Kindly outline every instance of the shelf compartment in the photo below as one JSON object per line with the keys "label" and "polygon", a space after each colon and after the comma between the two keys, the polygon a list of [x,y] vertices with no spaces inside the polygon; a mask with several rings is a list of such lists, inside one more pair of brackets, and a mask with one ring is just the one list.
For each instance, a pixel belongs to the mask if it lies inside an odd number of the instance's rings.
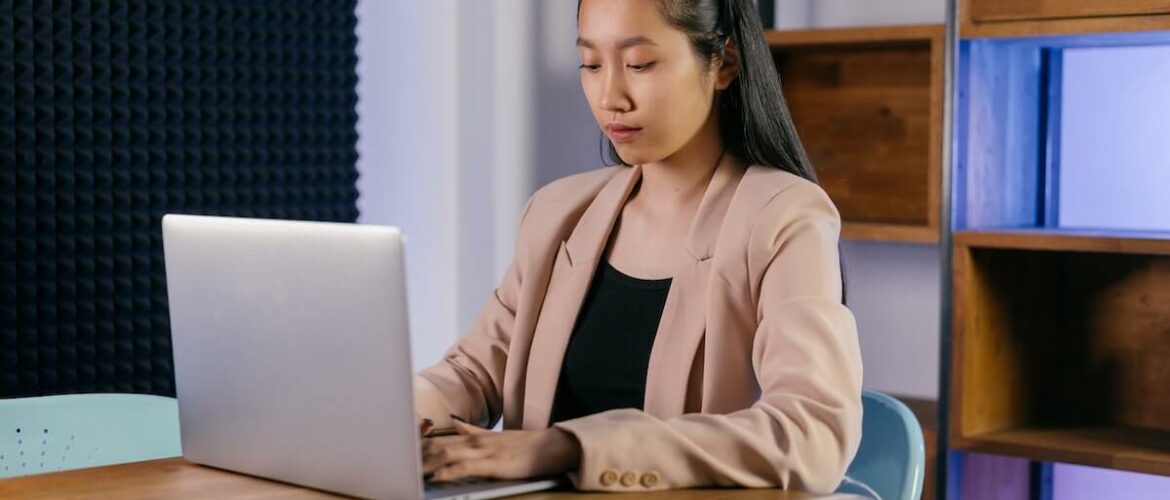
{"label": "shelf compartment", "polygon": [[1107,2],[1096,0],[1062,0],[1058,2],[1046,0],[966,0],[970,7],[971,19],[977,22],[1077,18],[1110,17],[1136,15],[1170,14],[1170,4],[1162,0],[1114,0]]}
{"label": "shelf compartment", "polygon": [[1170,340],[1170,240],[1164,234],[1126,234],[1039,230],[957,232],[954,256],[954,318],[952,361],[951,446],[956,449],[1170,475]]}
{"label": "shelf compartment", "polygon": [[939,242],[939,217],[944,44],[944,27],[938,24],[896,27],[770,31],[766,34],[795,124],[824,188],[842,213],[844,239],[931,243]]}
{"label": "shelf compartment", "polygon": [[[1092,205],[1095,198],[1083,196],[1078,200],[1075,190],[1067,198],[1061,190],[1062,181],[1094,175],[1093,170],[1061,158],[1063,145],[1074,144],[1062,137],[1062,130],[1069,130],[1073,119],[1083,124],[1085,116],[1077,115],[1074,108],[1064,109],[1063,92],[1082,84],[1087,72],[1083,70],[1066,75],[1062,68],[1067,55],[1086,49],[1102,54],[1108,49],[1170,45],[1170,31],[1156,33],[1123,33],[1095,36],[964,40],[959,43],[955,77],[952,222],[956,229],[977,229],[1011,226],[1052,227],[1062,225],[1061,207]],[[1097,134],[1074,142],[1081,147],[1107,150],[1113,144]],[[1118,227],[1134,227],[1122,221],[1125,212],[1104,211],[1110,216],[1097,219],[1092,225],[1108,225],[1101,219],[1118,218]],[[1123,178],[1126,172],[1141,172],[1130,155],[1117,174]],[[1146,181],[1155,184],[1162,179],[1147,176]],[[1157,87],[1147,82],[1134,88]],[[1133,146],[1124,150],[1137,154]],[[1063,167],[1065,162],[1071,167],[1066,173]]]}
{"label": "shelf compartment", "polygon": [[966,248],[971,248],[1082,252],[1113,254],[1142,254],[1170,256],[1170,233],[1160,232],[1124,231],[1102,229],[1098,230],[1075,228],[997,228],[989,230],[969,230],[956,232],[955,239],[956,245]]}
{"label": "shelf compartment", "polygon": [[959,0],[960,36],[965,38],[980,37],[1006,37],[1085,34],[1138,31],[1156,31],[1170,29],[1170,4],[1162,0],[1116,0],[1105,2],[1098,0]]}
{"label": "shelf compartment", "polygon": [[969,451],[1026,457],[1034,460],[1069,463],[1105,468],[1170,476],[1170,431],[1165,431],[1117,426],[1085,426],[1064,428],[1023,427],[972,436],[962,441],[964,450]]}

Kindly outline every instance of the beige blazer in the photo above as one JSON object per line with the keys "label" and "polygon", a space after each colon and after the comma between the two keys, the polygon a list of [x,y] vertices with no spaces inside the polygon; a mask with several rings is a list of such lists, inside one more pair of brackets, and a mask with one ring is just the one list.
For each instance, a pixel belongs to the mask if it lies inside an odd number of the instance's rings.
{"label": "beige blazer", "polygon": [[[780,487],[828,493],[836,488],[860,443],[862,368],[854,318],[843,304],[838,254],[839,214],[825,193],[815,184],[775,168],[742,165],[728,155],[717,168],[703,198],[685,244],[692,259],[675,272],[649,359],[644,410],[616,410],[555,424],[579,439],[583,452],[579,470],[569,475],[582,490],[637,491],[705,486]],[[522,215],[514,260],[470,332],[447,352],[442,360],[415,377],[416,406],[423,416],[443,423],[448,413],[488,428],[502,417],[505,429],[547,429],[562,362],[575,320],[617,217],[641,174],[639,166],[601,168],[555,181],[534,193]]]}

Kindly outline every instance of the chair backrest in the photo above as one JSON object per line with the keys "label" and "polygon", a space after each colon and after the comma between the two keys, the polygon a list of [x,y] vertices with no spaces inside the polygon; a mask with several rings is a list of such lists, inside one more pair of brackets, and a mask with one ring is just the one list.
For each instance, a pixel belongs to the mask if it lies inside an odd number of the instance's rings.
{"label": "chair backrest", "polygon": [[172,398],[133,394],[77,394],[0,400],[0,478],[178,456],[181,451],[177,401]]}
{"label": "chair backrest", "polygon": [[875,493],[883,500],[918,500],[921,496],[924,478],[925,455],[923,434],[918,420],[906,405],[894,398],[876,391],[865,390],[863,394],[864,415],[862,440],[857,454],[847,471],[847,478],[838,492],[871,496]]}

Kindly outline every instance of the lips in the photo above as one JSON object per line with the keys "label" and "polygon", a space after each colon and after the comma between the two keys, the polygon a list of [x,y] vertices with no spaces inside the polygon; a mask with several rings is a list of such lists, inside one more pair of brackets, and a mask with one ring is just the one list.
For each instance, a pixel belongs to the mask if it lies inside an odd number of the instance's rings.
{"label": "lips", "polygon": [[634,127],[616,122],[611,122],[605,126],[605,130],[610,139],[616,143],[622,143],[629,142],[635,139],[642,129],[638,127]]}

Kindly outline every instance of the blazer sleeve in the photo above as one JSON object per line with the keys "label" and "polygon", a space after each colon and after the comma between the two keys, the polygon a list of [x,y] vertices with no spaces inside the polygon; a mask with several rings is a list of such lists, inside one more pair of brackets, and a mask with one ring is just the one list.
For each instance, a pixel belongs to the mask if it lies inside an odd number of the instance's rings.
{"label": "blazer sleeve", "polygon": [[447,351],[437,363],[424,369],[415,376],[413,382],[416,413],[431,419],[438,428],[450,427],[452,423],[449,415],[454,415],[480,427],[491,428],[501,416],[504,373],[523,276],[519,264],[525,258],[523,245],[526,219],[535,201],[534,195],[524,208],[517,237],[516,252],[499,285],[490,296],[470,331]]}
{"label": "blazer sleeve", "polygon": [[663,420],[634,409],[615,410],[556,424],[579,439],[583,452],[579,471],[571,475],[577,487],[584,490],[630,491],[708,486],[773,487],[828,493],[837,487],[859,446],[861,430],[862,364],[853,315],[842,303],[842,286],[838,247],[840,217],[827,195],[814,183],[798,183],[773,196],[758,216],[748,247],[749,275],[759,279],[751,284],[753,297],[757,299],[757,326],[752,347],[753,370],[761,392],[758,401],[749,408],[726,414],[690,414]]}

